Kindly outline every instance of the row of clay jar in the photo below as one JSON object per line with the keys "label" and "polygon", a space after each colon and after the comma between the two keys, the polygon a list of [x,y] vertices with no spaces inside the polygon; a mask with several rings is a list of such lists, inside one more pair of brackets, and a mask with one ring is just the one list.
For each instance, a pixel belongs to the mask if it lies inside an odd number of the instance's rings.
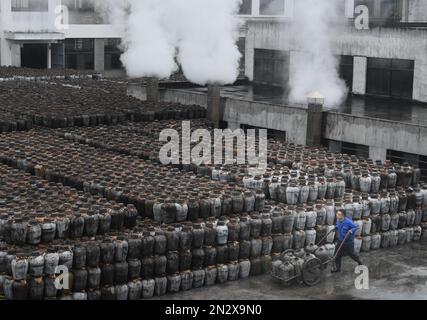
{"label": "row of clay jar", "polygon": [[[170,275],[163,275],[144,280],[140,278],[122,284],[112,285],[97,286],[98,276],[99,270],[90,270],[90,276],[88,273],[88,281],[90,284],[87,289],[79,291],[75,291],[71,285],[68,289],[58,289],[56,284],[60,281],[55,276],[33,277],[28,280],[17,281],[10,277],[0,275],[0,293],[3,292],[5,299],[10,300],[115,300],[131,300],[150,299],[156,296],[162,296],[166,295],[217,284],[223,284],[229,281],[234,281],[252,276],[260,275],[269,271],[271,267],[271,256],[265,256],[259,258],[237,261],[232,263],[220,265],[216,265],[192,271],[188,270]],[[68,284],[73,282],[74,274],[69,272]]]}
{"label": "row of clay jar", "polygon": [[[13,267],[13,262],[21,264],[25,271],[12,271],[16,281],[25,279],[29,266],[33,263],[39,268],[44,266],[44,274],[51,274],[59,264],[76,269],[136,260],[139,261],[139,268],[145,263],[151,264],[157,275],[164,273],[175,273],[178,269],[182,271],[192,267],[196,269],[214,264],[221,264],[240,259],[255,258],[262,255],[276,254],[291,248],[300,249],[318,243],[323,239],[328,243],[333,243],[335,236],[335,227],[322,225],[311,228],[306,223],[300,224],[303,219],[298,215],[295,220],[295,226],[292,233],[277,233],[277,222],[280,217],[276,214],[274,218],[275,229],[273,229],[273,220],[265,213],[263,221],[257,219],[256,215],[250,222],[243,216],[238,224],[236,219],[228,220],[221,220],[216,222],[216,226],[211,223],[201,224],[196,224],[193,228],[189,226],[179,226],[157,229],[151,227],[142,234],[129,234],[128,236],[106,237],[95,240],[84,240],[71,242],[61,241],[55,241],[47,253],[43,253],[43,247],[39,247],[11,246],[4,246],[0,256],[0,273],[7,272]],[[392,226],[389,221],[388,226],[383,221],[379,224],[374,220],[367,219],[361,221],[355,237],[364,237],[382,232],[393,232],[399,229],[415,230],[419,240],[422,230],[419,225],[407,224]],[[43,261],[43,257],[48,254],[49,258]],[[153,275],[145,273],[144,278]],[[32,257],[29,262],[28,255]]]}
{"label": "row of clay jar", "polygon": [[135,227],[138,214],[136,208],[132,205],[125,206],[114,202],[109,202],[100,196],[95,196],[58,184],[50,183],[21,171],[0,164],[0,178],[2,182],[0,189],[0,238],[4,238],[9,244],[17,244],[22,245],[26,243],[33,245],[37,245],[41,243],[48,243],[56,239],[65,239],[69,238],[76,239],[86,236],[93,236],[107,233],[111,230],[131,229]]}
{"label": "row of clay jar", "polygon": [[[287,183],[290,179],[300,179],[294,182],[298,185],[305,186],[307,182],[314,182],[314,173],[323,180],[323,184],[328,183],[334,190],[328,193],[320,186],[320,193],[326,193],[323,197],[333,198],[336,185],[335,197],[339,197],[339,191],[348,188],[365,193],[377,193],[381,190],[394,188],[398,186],[407,187],[419,183],[420,175],[420,170],[407,166],[392,165],[387,163],[386,170],[381,166],[368,162],[363,162],[359,167],[359,160],[350,158],[357,162],[341,161],[334,163],[326,158],[323,167],[299,165],[294,163],[290,164],[289,169],[296,168],[297,170],[289,172],[281,163],[277,166],[270,165],[266,174],[255,177],[241,177],[241,173],[248,173],[244,166],[218,166],[207,168],[207,174],[215,180],[231,181],[242,180],[246,187],[255,187],[266,178],[273,184]],[[167,128],[181,132],[178,122],[174,121],[161,121],[142,125],[138,124],[105,128],[79,128],[62,131],[58,134],[72,140],[89,144],[99,148],[105,148],[120,153],[137,155],[145,159],[158,160],[159,151],[162,145],[158,140],[161,129]],[[194,123],[194,130],[203,127],[210,130],[211,122],[200,120]],[[300,168],[308,172],[307,176],[299,174]],[[279,143],[270,140],[268,146],[273,146]],[[288,144],[284,143],[284,148],[287,148]],[[211,154],[214,154],[214,146]],[[192,170],[197,171],[193,166]]]}
{"label": "row of clay jar", "polygon": [[257,211],[262,211],[265,195],[260,191],[253,192],[236,186],[232,184],[228,185],[222,182],[215,182],[205,177],[198,177],[191,173],[182,172],[175,168],[165,167],[130,156],[118,155],[83,145],[74,145],[63,139],[38,132],[30,132],[22,135],[15,133],[0,143],[5,145],[4,153],[0,155],[1,160],[10,166],[19,168],[52,182],[64,184],[120,203],[133,204],[142,216],[169,223],[234,213]]}
{"label": "row of clay jar", "polygon": [[[113,271],[121,279],[114,285],[114,280],[108,281],[105,273],[111,273],[114,268],[121,269],[123,263],[118,263],[112,268],[108,265],[97,267],[72,270],[67,276],[65,281],[54,275],[34,274],[24,280],[14,280],[12,276],[0,275],[0,292],[4,293],[6,300],[35,300],[50,299],[73,300],[131,300],[148,299],[154,296],[161,296],[166,294],[219,284],[265,273],[271,270],[272,262],[277,260],[281,256],[281,252],[247,259],[242,259],[223,264],[213,265],[191,270],[180,271],[167,275],[157,275],[153,272],[152,277],[144,279],[132,271],[135,274],[124,278],[117,269]],[[416,227],[375,234],[355,239],[355,249],[356,253],[393,247],[421,239],[421,227]],[[334,253],[335,245],[328,245],[320,247],[312,244],[304,249],[327,262]],[[58,288],[57,283],[67,286]],[[426,240],[427,234],[424,230],[423,236]],[[294,248],[299,252],[303,248]],[[136,266],[131,266],[133,271]]]}
{"label": "row of clay jar", "polygon": [[153,121],[157,119],[181,119],[205,117],[206,109],[199,106],[188,106],[175,103],[161,103],[155,104],[138,100],[125,94],[116,94],[108,92],[99,93],[95,90],[87,89],[83,87],[77,88],[69,86],[24,81],[19,83],[11,82],[4,83],[5,89],[0,96],[0,104],[3,111],[13,112],[32,119],[34,124],[52,128],[106,124],[116,124],[127,120],[140,121]]}

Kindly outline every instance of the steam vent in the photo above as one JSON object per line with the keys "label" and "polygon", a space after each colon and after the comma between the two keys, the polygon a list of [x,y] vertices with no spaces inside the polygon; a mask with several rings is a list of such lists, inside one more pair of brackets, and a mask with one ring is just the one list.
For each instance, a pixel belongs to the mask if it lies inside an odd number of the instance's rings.
{"label": "steam vent", "polygon": [[[1,0],[0,15],[0,311],[11,300],[139,300],[165,319],[169,314],[197,316],[204,309],[180,309],[178,301],[208,300],[214,307],[222,301],[249,300],[245,313],[261,315],[274,307],[266,305],[259,309],[264,300],[423,299],[427,298],[427,102],[427,51],[422,45],[427,38],[427,5],[420,1],[341,1],[341,13],[328,18],[341,28],[317,36],[329,24],[321,19],[336,2],[316,6],[317,0],[224,0],[195,1],[193,7],[174,8],[174,1],[130,0],[124,14],[123,8],[92,1],[21,1]],[[55,6],[67,6],[68,29],[56,29]],[[368,9],[369,29],[358,26],[357,5]],[[302,39],[312,31],[312,40]],[[397,11],[385,18],[390,8]],[[163,300],[160,308],[153,301]]]}

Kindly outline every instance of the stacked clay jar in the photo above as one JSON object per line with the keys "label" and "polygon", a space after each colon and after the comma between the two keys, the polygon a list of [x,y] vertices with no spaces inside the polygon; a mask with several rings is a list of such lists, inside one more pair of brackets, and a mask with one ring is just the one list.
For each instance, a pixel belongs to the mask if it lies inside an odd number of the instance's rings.
{"label": "stacked clay jar", "polygon": [[199,106],[187,106],[171,103],[148,103],[126,95],[126,93],[119,94],[102,91],[92,90],[81,87],[68,86],[52,83],[7,82],[3,84],[0,90],[0,109],[5,112],[13,112],[18,116],[31,119],[35,125],[53,128],[58,128],[78,126],[92,126],[102,124],[116,124],[125,120],[140,121],[148,121],[172,119],[199,118],[206,116],[206,110]]}
{"label": "stacked clay jar", "polygon": [[[175,130],[179,133],[181,138],[182,121],[169,120],[167,121],[156,121],[148,123],[127,123],[115,126],[105,126],[78,128],[69,128],[49,131],[50,134],[57,135],[66,139],[98,148],[128,155],[134,155],[146,160],[159,161],[159,152],[166,142],[159,141],[159,135],[162,130]],[[195,119],[191,121],[191,127],[192,131],[204,128],[211,129],[212,124],[204,119]]]}
{"label": "stacked clay jar", "polygon": [[0,122],[0,133],[7,132],[19,131],[23,131],[31,129],[33,126],[33,124],[31,120],[24,117],[18,116],[16,114],[9,112],[3,112],[1,113]]}
{"label": "stacked clay jar", "polygon": [[[84,145],[73,144],[64,139],[56,137],[40,131],[33,131],[26,133],[15,133],[3,136],[4,140],[0,142],[2,150],[0,154],[1,161],[10,166],[21,169],[52,182],[61,183],[120,203],[134,204],[142,216],[154,219],[161,222],[170,223],[177,221],[193,220],[233,213],[234,208],[238,208],[243,201],[244,188],[231,184],[227,184],[187,172],[182,172],[175,168],[166,167],[131,156],[119,155]],[[251,192],[256,200],[256,204],[260,207],[265,198],[265,194],[261,191]]]}
{"label": "stacked clay jar", "polygon": [[[283,251],[293,248],[302,255],[304,251],[315,255],[325,261],[333,255],[335,247],[332,243],[334,238],[335,211],[343,207],[328,200],[326,203],[318,202],[315,207],[295,206],[267,202],[261,212],[254,212],[249,215],[242,213],[176,224],[162,225],[151,220],[139,220],[133,231],[111,233],[93,238],[84,238],[77,240],[55,240],[46,246],[0,246],[0,284],[7,299],[74,299],[78,300],[115,299],[119,300],[148,298],[215,284],[264,273],[270,270],[272,261],[278,259]],[[59,266],[65,266],[70,272],[68,289],[60,290],[54,286],[57,275],[54,270]],[[396,244],[419,240],[421,233],[411,227],[405,229],[405,240]],[[254,197],[248,194],[240,208],[251,207],[255,202]],[[354,207],[353,216],[361,214],[370,217],[366,209]],[[331,231],[324,244],[319,247],[315,245]],[[375,228],[373,222],[371,227],[362,225],[362,232],[368,232],[366,228]],[[378,248],[384,243],[380,239]]]}
{"label": "stacked clay jar", "polygon": [[[270,270],[272,260],[277,258],[283,250],[294,248],[292,230],[302,227],[296,224],[295,214],[290,211],[285,213],[282,208],[267,205],[261,214],[255,212],[250,215],[241,214],[203,220],[199,222],[160,226],[150,221],[143,221],[131,232],[112,233],[94,238],[83,238],[79,240],[56,240],[45,246],[0,246],[0,281],[7,299],[53,299],[58,297],[62,299],[137,299],[163,295],[167,292],[172,293],[234,280],[264,273]],[[65,267],[70,272],[68,289],[62,290],[55,287],[55,281],[59,278],[55,271],[58,266]],[[244,205],[251,205],[252,199],[247,199]]]}
{"label": "stacked clay jar", "polygon": [[[340,191],[338,197],[342,197],[344,183],[347,188],[364,193],[377,193],[385,189],[392,189],[397,186],[405,188],[419,184],[421,173],[420,169],[412,167],[407,164],[401,165],[393,164],[389,161],[382,163],[374,163],[370,160],[360,160],[353,156],[329,153],[323,149],[307,148],[269,139],[268,141],[267,158],[269,164],[265,173],[258,176],[246,176],[254,166],[242,165],[230,165],[202,166],[198,168],[194,166],[184,166],[184,170],[190,168],[195,172],[204,172],[215,180],[220,180],[239,183],[244,182],[244,187],[256,187],[264,185],[267,190],[270,184],[286,184],[292,182],[299,188],[305,188],[313,183],[321,185],[314,187],[324,189],[323,185],[329,185],[328,192],[337,186]],[[130,123],[118,126],[95,128],[83,128],[65,129],[55,133],[74,141],[125,154],[135,154],[145,159],[158,160],[159,150],[165,144],[159,141],[160,132],[164,129],[175,129],[181,135],[182,121],[161,121],[141,124]],[[212,131],[212,124],[208,121],[201,119],[189,122],[193,131],[200,128],[205,128]],[[215,146],[212,142],[211,155],[215,153]],[[290,175],[290,169],[296,173],[295,177]],[[198,143],[193,141],[193,145]],[[335,195],[330,195],[332,199]]]}
{"label": "stacked clay jar", "polygon": [[8,67],[0,67],[0,81],[4,80],[51,80],[56,79],[60,80],[65,78],[65,76],[73,76],[73,78],[88,78],[92,78],[93,71],[78,70],[68,69],[34,69],[30,68],[14,67],[10,66]]}
{"label": "stacked clay jar", "polygon": [[0,197],[2,205],[0,209],[0,238],[10,245],[21,245],[28,244],[33,245],[48,244],[56,239],[78,239],[84,236],[90,237],[106,233],[112,230],[120,230],[124,227],[130,229],[135,228],[138,213],[133,205],[126,206],[113,202],[109,202],[104,198],[97,196],[92,196],[63,185],[45,181],[22,171],[12,169],[0,164]]}

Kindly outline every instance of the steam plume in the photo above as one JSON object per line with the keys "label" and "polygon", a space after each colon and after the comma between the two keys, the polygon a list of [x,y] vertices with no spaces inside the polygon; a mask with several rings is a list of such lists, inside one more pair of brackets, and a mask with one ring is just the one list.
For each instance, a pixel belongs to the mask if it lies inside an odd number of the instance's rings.
{"label": "steam plume", "polygon": [[338,0],[299,0],[295,2],[294,19],[292,27],[292,33],[296,36],[293,40],[298,48],[302,52],[297,53],[295,58],[291,62],[292,68],[290,76],[290,100],[294,102],[305,103],[307,97],[311,92],[318,91],[325,97],[325,106],[332,106],[340,104],[347,94],[347,89],[344,82],[339,76],[338,70],[339,62],[339,58],[333,55],[333,41],[337,36],[340,19],[339,11],[342,1]]}
{"label": "steam plume", "polygon": [[[237,79],[240,54],[236,43],[238,36],[238,21],[237,14],[241,0],[128,0],[129,4],[124,42],[125,51],[121,59],[129,75],[133,77],[150,76],[165,78],[171,75],[177,68],[177,61],[181,65],[187,79],[198,84],[216,83],[221,84],[233,83]],[[117,16],[114,4],[110,10],[110,16]]]}

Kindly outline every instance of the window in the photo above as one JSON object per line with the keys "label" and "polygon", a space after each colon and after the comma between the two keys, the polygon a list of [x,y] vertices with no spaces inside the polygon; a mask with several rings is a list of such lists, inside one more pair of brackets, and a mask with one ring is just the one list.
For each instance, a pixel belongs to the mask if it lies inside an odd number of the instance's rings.
{"label": "window", "polygon": [[285,0],[260,0],[260,15],[277,15],[281,16],[284,15],[285,4]]}
{"label": "window", "polygon": [[83,41],[82,39],[79,39],[75,40],[75,49],[78,50],[82,50],[83,48]]}
{"label": "window", "polygon": [[47,12],[48,10],[48,0],[12,0],[12,11],[15,12]]}
{"label": "window", "polygon": [[344,154],[353,155],[359,158],[360,159],[368,159],[369,157],[369,146],[364,145],[345,142],[341,141],[329,140],[325,140],[324,139],[323,144],[327,146],[330,152],[336,152]]}
{"label": "window", "polygon": [[94,39],[65,39],[65,53],[66,67],[69,68],[79,70],[94,70]]}
{"label": "window", "polygon": [[241,5],[240,7],[239,14],[242,15],[251,15],[252,13],[252,0],[243,0]]}
{"label": "window", "polygon": [[289,52],[279,51],[275,50],[255,49],[254,76],[254,82],[257,84],[269,85],[273,85],[283,87],[287,87],[289,79],[289,65],[290,61]]}
{"label": "window", "polygon": [[102,10],[99,10],[97,3],[99,4],[100,1],[90,0],[62,0],[63,5],[67,6],[69,13],[69,24],[102,24],[106,23],[105,18],[104,20],[105,16]]}
{"label": "window", "polygon": [[421,177],[423,181],[427,181],[427,156],[425,156],[414,154],[397,151],[392,150],[388,150],[387,153],[387,159],[394,163],[397,163],[402,164],[406,162],[413,166],[419,167],[421,170]]}
{"label": "window", "polygon": [[400,22],[402,8],[399,0],[355,0],[355,6],[360,5],[364,5],[369,8],[371,27],[379,26],[383,26],[397,22]]}
{"label": "window", "polygon": [[414,61],[412,60],[391,59],[373,58],[368,58],[367,83],[367,93],[373,95],[385,96],[390,97],[412,99],[413,93],[414,67]]}
{"label": "window", "polygon": [[352,92],[353,84],[353,76],[354,60],[353,56],[348,56],[345,55],[341,56],[339,69],[340,77],[345,81],[346,85],[349,89],[349,92]]}
{"label": "window", "polygon": [[70,11],[79,11],[86,12],[84,11],[94,12],[95,6],[94,1],[92,0],[62,0],[62,4],[66,6],[67,6]]}
{"label": "window", "polygon": [[105,70],[121,69],[123,66],[120,59],[122,52],[120,48],[121,40],[122,39],[115,39],[111,38],[105,40]]}
{"label": "window", "polygon": [[[286,132],[277,130],[264,128],[260,127],[250,126],[252,125],[246,125],[242,124],[240,128],[246,132],[248,131],[246,130],[253,129],[258,130],[262,129],[266,129],[267,131],[267,138],[269,139],[273,139],[277,140],[286,141]],[[255,133],[258,134],[258,132]]]}

